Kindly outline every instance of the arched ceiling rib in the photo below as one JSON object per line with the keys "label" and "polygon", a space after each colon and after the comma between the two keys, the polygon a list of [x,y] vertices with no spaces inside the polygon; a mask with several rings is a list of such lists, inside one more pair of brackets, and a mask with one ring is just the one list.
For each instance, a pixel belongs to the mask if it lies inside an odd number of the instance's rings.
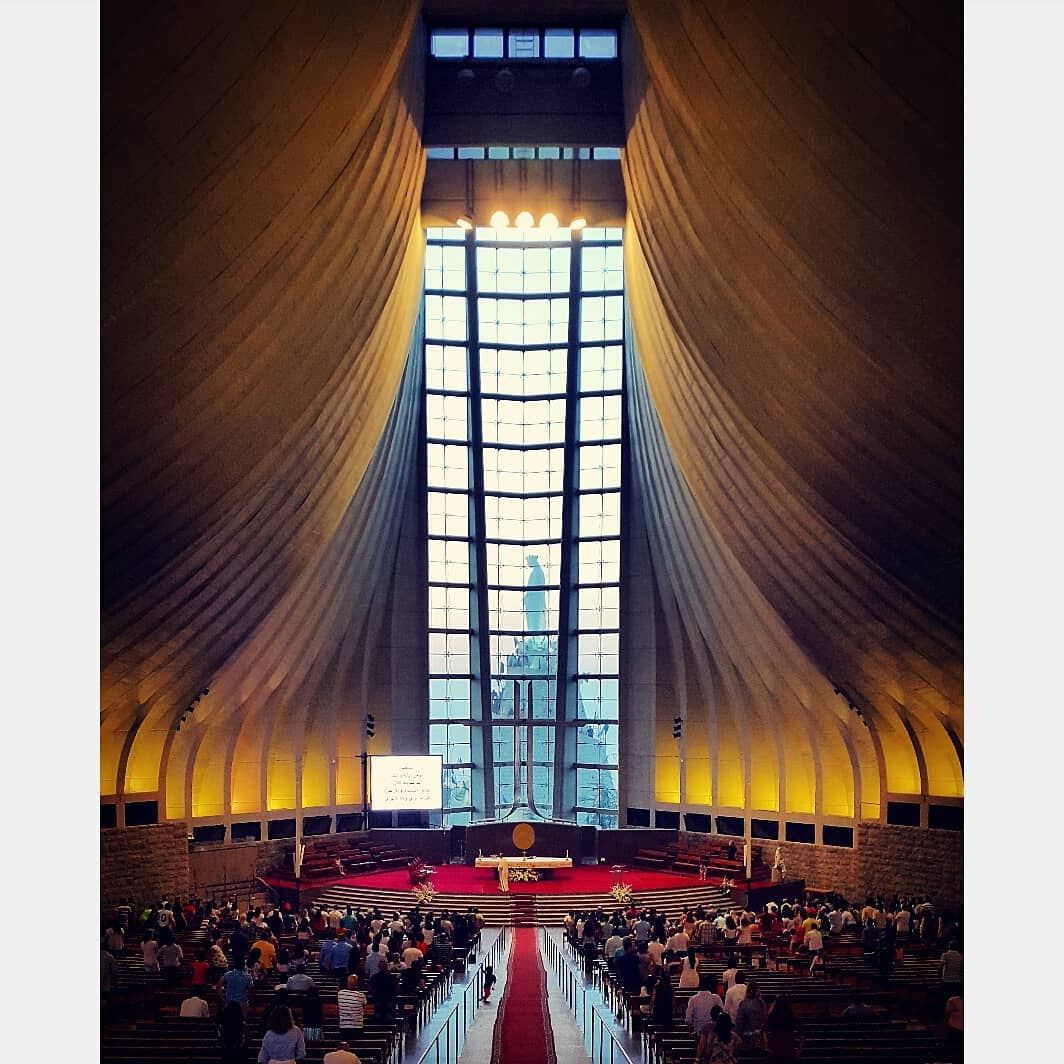
{"label": "arched ceiling rib", "polygon": [[[353,704],[362,677],[341,664],[351,653],[361,663],[369,610],[385,601],[414,454],[417,381],[398,389],[415,336],[422,279],[420,122],[424,50],[418,4],[406,0],[354,3],[266,3],[193,6],[108,5],[104,12],[102,267],[102,672],[103,790],[153,791],[165,782],[168,814],[186,816],[186,788],[226,806],[229,787],[191,769],[200,756],[222,771],[218,750],[233,749],[237,805],[267,800],[245,767],[251,734],[265,766],[269,746],[288,746],[323,686]],[[208,683],[212,690],[177,736],[172,730],[185,706]],[[288,768],[267,768],[267,791],[289,796]],[[233,748],[229,738],[244,720],[244,739]]]}
{"label": "arched ceiling rib", "polygon": [[[934,793],[960,794],[961,674],[960,564],[962,537],[960,63],[958,26],[943,27],[940,10],[909,12],[896,4],[726,2],[719,0],[632,0],[624,58],[628,139],[623,161],[629,207],[625,257],[633,342],[646,375],[633,381],[632,432],[644,459],[633,463],[657,542],[656,573],[671,582],[683,614],[712,658],[729,661],[755,703],[768,700],[812,723],[817,736],[838,735],[838,700],[828,677],[857,697],[879,731],[887,789],[921,790],[921,778]],[[661,433],[671,458],[647,438]],[[836,761],[855,760],[840,748]]]}

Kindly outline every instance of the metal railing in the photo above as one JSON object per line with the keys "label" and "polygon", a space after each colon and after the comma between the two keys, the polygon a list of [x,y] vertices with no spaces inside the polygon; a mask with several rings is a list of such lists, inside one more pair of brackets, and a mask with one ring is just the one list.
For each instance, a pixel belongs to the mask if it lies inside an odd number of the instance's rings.
{"label": "metal railing", "polygon": [[541,927],[542,953],[561,989],[568,1006],[573,1013],[584,1039],[584,1046],[594,1064],[637,1064],[618,1040],[612,1028],[614,1020],[609,1010],[586,985],[583,973],[566,956],[564,951],[546,927]]}
{"label": "metal railing", "polygon": [[465,1043],[465,1037],[482,1003],[484,979],[484,969],[488,964],[497,969],[506,951],[509,940],[509,927],[503,926],[492,945],[476,965],[468,982],[463,989],[462,994],[444,1020],[441,1028],[417,1060],[416,1064],[457,1064]]}

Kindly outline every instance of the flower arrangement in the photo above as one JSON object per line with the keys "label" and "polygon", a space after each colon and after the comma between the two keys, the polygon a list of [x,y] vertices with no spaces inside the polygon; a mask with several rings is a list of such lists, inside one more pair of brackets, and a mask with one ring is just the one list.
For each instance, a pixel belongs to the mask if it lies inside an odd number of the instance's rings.
{"label": "flower arrangement", "polygon": [[630,883],[619,882],[613,885],[610,891],[611,895],[618,904],[627,905],[631,903],[633,898],[633,889]]}
{"label": "flower arrangement", "polygon": [[432,905],[436,893],[435,889],[431,883],[426,882],[413,887],[412,892],[418,905]]}

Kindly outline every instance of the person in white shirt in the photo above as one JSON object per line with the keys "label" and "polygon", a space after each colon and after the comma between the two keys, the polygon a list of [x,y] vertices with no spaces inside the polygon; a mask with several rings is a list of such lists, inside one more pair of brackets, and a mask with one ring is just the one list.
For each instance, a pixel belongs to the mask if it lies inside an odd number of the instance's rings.
{"label": "person in white shirt", "polygon": [[680,975],[679,986],[680,989],[691,989],[699,987],[701,983],[697,967],[697,957],[693,948],[689,948],[685,957]]}
{"label": "person in white shirt", "polygon": [[724,1001],[724,1009],[731,1017],[734,1024],[739,1005],[745,998],[747,992],[746,979],[746,973],[740,969],[735,974],[735,982],[727,991]]}
{"label": "person in white shirt", "polygon": [[623,942],[623,938],[616,932],[607,939],[604,945],[604,957],[607,961],[611,961],[617,951],[622,948]]}
{"label": "person in white shirt", "polygon": [[648,943],[647,952],[654,965],[660,965],[666,949],[666,945],[658,939],[653,939]]}
{"label": "person in white shirt", "polygon": [[180,1018],[210,1018],[210,1011],[208,1002],[194,994],[193,994],[182,1002],[179,1012]]}
{"label": "person in white shirt", "polygon": [[713,978],[708,972],[700,976],[699,987],[699,992],[692,996],[687,1005],[685,1013],[685,1021],[691,1029],[692,1033],[697,1037],[704,1029],[712,1023],[712,1010],[716,1007],[724,1008],[724,1004],[720,997],[713,990]]}
{"label": "person in white shirt", "polygon": [[722,975],[722,981],[726,993],[735,984],[739,969],[736,965],[725,970]]}
{"label": "person in white shirt", "polygon": [[349,1043],[345,1041],[340,1041],[338,1045],[337,1049],[325,1054],[323,1058],[323,1064],[361,1064],[360,1058],[350,1051]]}
{"label": "person in white shirt", "polygon": [[897,935],[908,935],[910,930],[911,916],[910,912],[902,906],[895,915],[895,926]]}
{"label": "person in white shirt", "polygon": [[682,929],[678,927],[671,936],[666,944],[666,949],[677,954],[682,954],[687,951],[689,944],[689,937]]}
{"label": "person in white shirt", "polygon": [[812,927],[805,935],[804,943],[811,956],[811,962],[808,974],[812,975],[817,965],[823,963],[821,955],[823,948],[823,939],[822,934],[817,927]]}
{"label": "person in white shirt", "polygon": [[423,955],[417,947],[411,945],[404,949],[402,953],[401,958],[404,967],[408,968],[422,959]]}

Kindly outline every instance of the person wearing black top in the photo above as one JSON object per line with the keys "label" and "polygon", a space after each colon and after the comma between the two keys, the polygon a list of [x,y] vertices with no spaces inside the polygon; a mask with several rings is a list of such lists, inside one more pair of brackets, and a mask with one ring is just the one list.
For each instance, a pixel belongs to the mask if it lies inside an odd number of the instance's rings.
{"label": "person wearing black top", "polygon": [[381,968],[369,981],[369,989],[373,1000],[374,1016],[380,1023],[391,1023],[394,1018],[397,992],[395,975],[386,968]]}

